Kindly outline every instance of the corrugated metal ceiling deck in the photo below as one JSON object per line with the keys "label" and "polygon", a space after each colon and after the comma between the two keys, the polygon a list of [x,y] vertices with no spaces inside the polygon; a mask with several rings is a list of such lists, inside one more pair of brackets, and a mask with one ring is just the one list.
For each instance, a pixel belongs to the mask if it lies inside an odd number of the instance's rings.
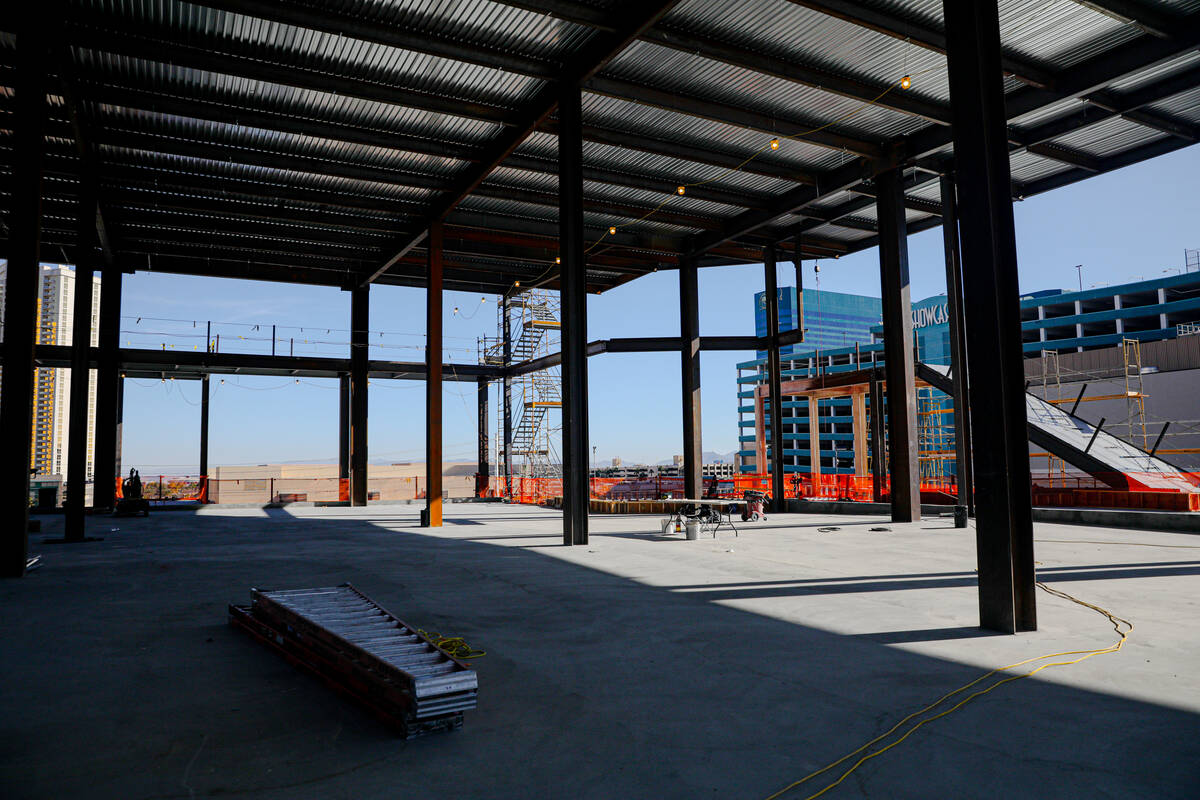
{"label": "corrugated metal ceiling deck", "polygon": [[[53,69],[72,105],[55,98],[48,144],[44,241],[54,250],[73,247],[79,175],[93,173],[102,185],[102,209],[117,255],[133,268],[354,285],[392,261],[380,282],[422,285],[424,254],[416,236],[434,217],[446,219],[446,287],[502,291],[515,280],[555,282],[557,121],[546,98],[563,75],[579,74],[583,84],[585,197],[590,289],[602,290],[701,251],[703,265],[755,261],[765,244],[800,234],[806,256],[827,257],[872,246],[876,219],[869,175],[898,162],[904,169],[910,231],[939,225],[937,175],[952,158],[941,0],[684,0],[674,3],[560,0],[65,0],[51,40]],[[1010,112],[1014,196],[1027,196],[1200,141],[1200,0],[1080,3],[1076,0],[1000,0],[1003,59]],[[0,30],[0,115],[11,120],[16,37]],[[89,163],[81,161],[73,139],[72,113],[84,127]],[[11,172],[11,122],[0,123],[5,177]],[[908,91],[896,85],[905,73],[914,80]]]}

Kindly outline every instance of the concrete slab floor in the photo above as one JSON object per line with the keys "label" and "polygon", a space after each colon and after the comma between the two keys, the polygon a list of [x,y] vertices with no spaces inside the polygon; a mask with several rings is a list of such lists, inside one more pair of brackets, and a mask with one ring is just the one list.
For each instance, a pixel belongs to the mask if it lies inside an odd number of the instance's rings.
{"label": "concrete slab floor", "polygon": [[[1016,636],[988,635],[977,628],[973,534],[940,519],[896,526],[875,517],[781,515],[712,540],[659,535],[657,517],[593,516],[590,546],[562,548],[560,515],[533,507],[450,505],[443,530],[417,528],[418,506],[372,506],[366,509],[207,509],[117,520],[90,518],[88,533],[106,539],[83,545],[40,544],[60,532],[61,518],[46,517],[32,544],[46,565],[24,579],[0,582],[0,792],[7,798],[161,798],[220,797],[425,798],[762,798],[841,756],[986,669],[1046,653],[1107,647],[1117,639],[1109,622],[1094,612],[1039,591],[1039,632]],[[1195,797],[1200,795],[1200,538],[1179,534],[1037,524],[1039,578],[1132,621],[1136,626],[1125,649],[1001,686],[867,763],[824,797]],[[411,624],[462,636],[488,652],[479,662],[480,703],[459,732],[402,743],[371,717],[225,623],[228,602],[249,602],[249,589],[309,587],[350,581]],[[842,772],[836,769],[785,796],[806,798]]]}

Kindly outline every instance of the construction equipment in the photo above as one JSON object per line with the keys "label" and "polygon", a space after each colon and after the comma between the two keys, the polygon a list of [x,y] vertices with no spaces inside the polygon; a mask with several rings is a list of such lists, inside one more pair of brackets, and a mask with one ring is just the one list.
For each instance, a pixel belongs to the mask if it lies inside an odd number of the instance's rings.
{"label": "construction equipment", "polygon": [[284,655],[289,661],[317,675],[338,691],[359,703],[398,730],[405,739],[437,731],[461,729],[464,711],[475,707],[478,687],[476,671],[438,647],[427,636],[395,617],[349,583],[334,587],[277,591],[252,590],[251,606],[229,606],[230,622]]}
{"label": "construction equipment", "polygon": [[743,496],[744,504],[741,517],[743,521],[752,521],[765,520],[766,518],[764,507],[767,496],[765,492],[754,490],[745,490]]}

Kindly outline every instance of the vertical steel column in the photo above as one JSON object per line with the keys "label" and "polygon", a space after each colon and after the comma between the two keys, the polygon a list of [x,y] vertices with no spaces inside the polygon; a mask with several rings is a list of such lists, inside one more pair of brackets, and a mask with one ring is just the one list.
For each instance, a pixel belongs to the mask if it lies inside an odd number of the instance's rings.
{"label": "vertical steel column", "polygon": [[442,314],[443,292],[443,228],[440,221],[430,226],[427,242],[426,345],[426,522],[429,527],[442,527],[443,516],[442,499],[442,455],[443,449],[442,426],[442,374],[443,356],[442,345],[443,333]]}
{"label": "vertical steel column", "polygon": [[764,267],[768,338],[768,378],[770,409],[770,448],[772,512],[781,514],[786,508],[785,493],[783,421],[783,405],[781,389],[781,372],[779,334],[779,318],[776,253],[774,245],[764,248]]}
{"label": "vertical steel column", "polygon": [[851,396],[852,402],[852,426],[854,461],[854,476],[859,477],[866,476],[868,462],[867,435],[866,394],[861,391],[857,391]]}
{"label": "vertical steel column", "polygon": [[802,255],[802,234],[798,231],[794,237],[794,256],[795,286],[797,293],[797,301],[800,313],[797,322],[798,326],[803,329],[803,299],[802,295],[803,289]]}
{"label": "vertical steel column", "polygon": [[963,338],[964,312],[962,301],[962,275],[959,245],[957,201],[953,176],[949,174],[942,174],[940,181],[948,306],[954,411],[956,483],[958,487],[958,505],[966,505],[970,514],[974,507],[971,473],[971,442],[966,350]]}
{"label": "vertical steel column", "polygon": [[873,369],[869,387],[870,417],[870,449],[872,484],[872,500],[877,503],[882,502],[886,474],[885,409],[883,384],[876,376],[876,370]]}
{"label": "vertical steel column", "polygon": [[351,289],[350,420],[349,452],[350,466],[350,498],[352,506],[366,506],[368,497],[367,476],[367,461],[368,381],[367,374],[369,319],[369,285]]}
{"label": "vertical steel column", "polygon": [[489,384],[487,377],[478,377],[477,382],[477,402],[478,412],[477,433],[478,439],[476,496],[480,497],[484,495],[489,486],[490,478],[488,400]]}
{"label": "vertical steel column", "polygon": [[200,433],[199,471],[202,486],[207,479],[209,464],[209,425],[210,403],[210,376],[206,373],[200,380],[201,394]]}
{"label": "vertical steel column", "polygon": [[40,268],[41,208],[44,142],[47,114],[47,53],[40,29],[32,12],[17,36],[11,179],[11,205],[8,226],[9,241],[4,323],[3,390],[0,397],[0,514],[3,519],[0,558],[0,575],[7,577],[24,576],[28,554],[28,522],[32,436],[34,419],[34,360]]}
{"label": "vertical steel column", "polygon": [[93,507],[99,510],[108,510],[114,508],[117,481],[121,476],[122,404],[123,388],[120,359],[120,325],[123,273],[115,263],[106,263],[102,271],[97,367],[97,385],[93,482]]}
{"label": "vertical steel column", "polygon": [[808,440],[810,475],[815,488],[820,479],[821,473],[821,466],[819,406],[818,398],[810,393],[808,397],[808,423],[809,431]]}
{"label": "vertical steel column", "polygon": [[583,218],[582,127],[581,94],[578,85],[563,86],[558,107],[559,127],[559,242],[561,302],[563,497],[564,544],[586,544],[588,540],[588,518],[589,504],[588,453],[589,449],[586,338],[587,334],[586,277]]}
{"label": "vertical steel column", "polygon": [[[339,398],[338,473],[339,481],[350,479],[350,376],[342,373],[339,377]],[[339,482],[339,499],[341,485]]]}
{"label": "vertical steel column", "polygon": [[93,185],[86,174],[81,177],[77,216],[77,242],[75,250],[75,272],[72,328],[71,379],[68,432],[67,496],[65,505],[64,540],[74,542],[85,541],[85,501],[87,472],[90,371],[90,357],[95,248],[97,241],[97,208]]}
{"label": "vertical steel column", "polygon": [[876,176],[880,266],[884,328],[885,371],[887,382],[888,465],[890,476],[892,521],[909,522],[920,519],[920,489],[917,455],[917,437],[915,381],[906,222],[900,171],[892,168]]}
{"label": "vertical steel column", "polygon": [[684,497],[699,498],[703,493],[703,466],[701,398],[700,337],[698,302],[698,272],[696,262],[687,258],[679,264],[681,358],[682,414]]}
{"label": "vertical steel column", "polygon": [[988,422],[973,431],[973,459],[977,520],[976,531],[981,627],[1006,632],[1036,630],[1036,607],[1029,454],[1027,439],[1017,265],[1005,107],[1002,83],[998,13],[996,0],[969,2],[943,1],[946,28],[959,219],[963,267],[963,302],[972,309],[965,321],[968,380],[972,418]]}
{"label": "vertical steel column", "polygon": [[505,483],[505,497],[512,499],[512,465],[511,450],[513,437],[512,422],[512,383],[507,371],[512,366],[512,350],[511,331],[509,325],[509,299],[506,293],[502,299],[502,329],[503,365],[505,372],[502,385],[502,399],[503,421],[501,434],[503,447],[502,470]]}

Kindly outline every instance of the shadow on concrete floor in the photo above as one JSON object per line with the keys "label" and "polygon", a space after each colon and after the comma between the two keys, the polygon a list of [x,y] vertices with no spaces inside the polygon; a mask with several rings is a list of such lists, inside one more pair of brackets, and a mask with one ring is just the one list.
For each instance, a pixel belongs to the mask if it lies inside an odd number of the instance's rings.
{"label": "shadow on concrete floor", "polygon": [[[890,647],[894,643],[991,637],[970,629],[928,626],[943,611],[913,612],[914,631],[844,635],[731,606],[725,601],[813,593],[855,593],[974,586],[971,573],[940,572],[744,584],[655,586],[528,549],[383,527],[354,516],[278,519],[174,515],[126,522],[104,542],[62,551],[29,578],[0,583],[5,656],[0,661],[0,782],[7,797],[165,798],[220,795],[264,797],[445,798],[448,781],[463,798],[760,798],[844,754],[946,691],[981,675],[979,667]],[[1200,779],[1199,717],[1191,712],[1033,678],[1002,688],[927,726],[898,748],[873,761],[829,796],[946,797],[1192,797]],[[229,602],[248,602],[250,587],[284,588],[329,585],[350,581],[411,624],[463,636],[489,654],[478,662],[481,701],[461,732],[403,744],[367,715],[222,622]],[[1048,569],[1057,581],[1200,574],[1197,562]],[[1120,685],[1136,663],[1127,652],[1102,663],[1105,685]]]}

